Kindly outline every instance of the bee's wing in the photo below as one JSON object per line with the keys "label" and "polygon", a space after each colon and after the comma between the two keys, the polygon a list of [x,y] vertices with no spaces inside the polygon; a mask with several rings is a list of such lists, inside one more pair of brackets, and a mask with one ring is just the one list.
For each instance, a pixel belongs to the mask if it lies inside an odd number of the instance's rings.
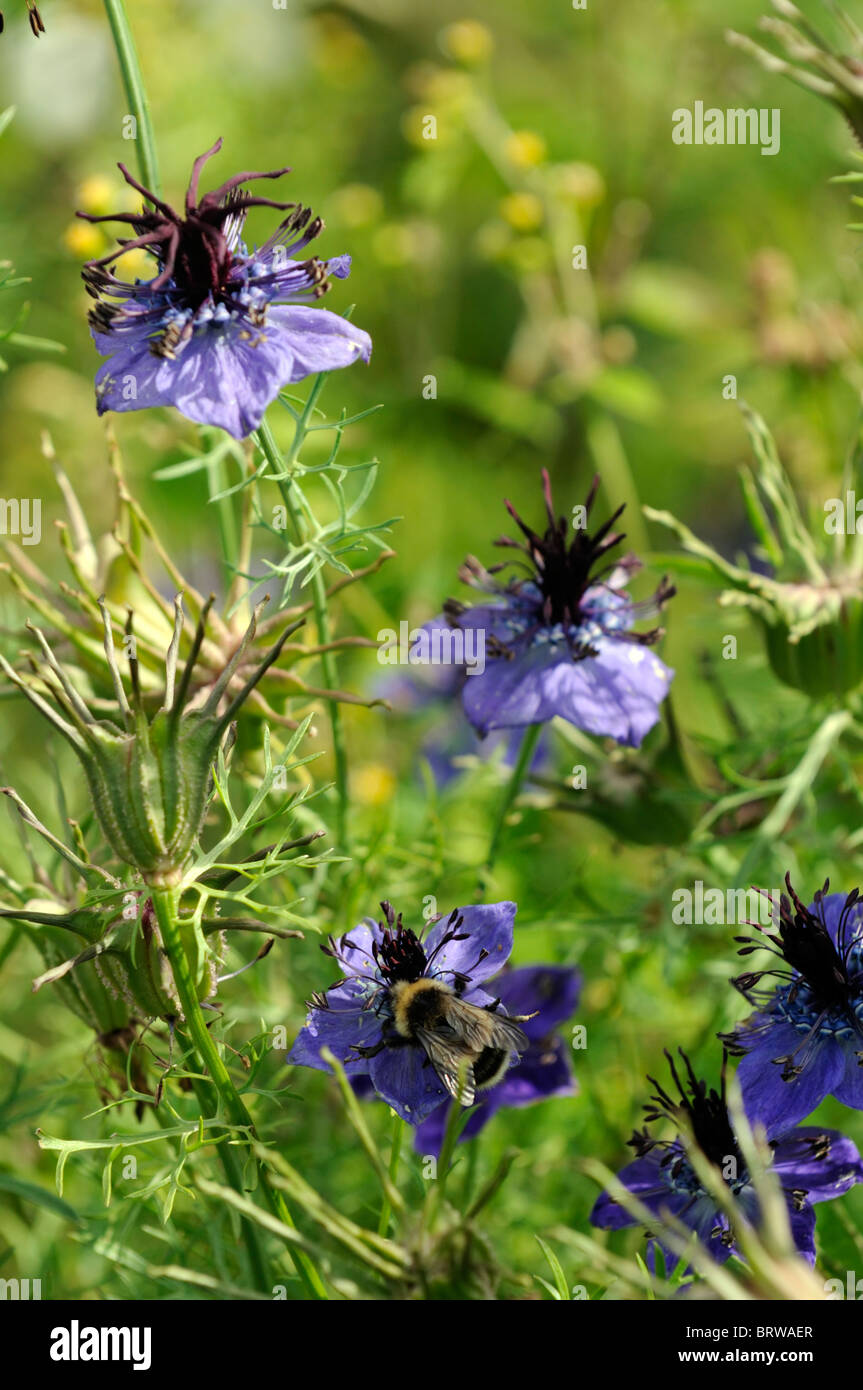
{"label": "bee's wing", "polygon": [[[492,1014],[491,1017],[493,1025],[490,1040],[492,1045],[520,1053],[524,1052],[529,1045],[528,1037],[515,1019],[506,1015]],[[524,1021],[520,1016],[518,1021]]]}
{"label": "bee's wing", "polygon": [[488,1048],[497,1048],[504,1052],[523,1052],[528,1045],[528,1038],[514,1020],[456,998],[450,998],[448,1002],[449,1020],[439,1020],[433,1028],[417,1027],[416,1038],[426,1052],[441,1082],[452,1097],[467,1106],[474,1104],[476,1089],[472,1063]]}
{"label": "bee's wing", "polygon": [[466,1107],[472,1105],[475,1099],[475,1088],[472,1064],[477,1052],[460,1030],[448,1023],[440,1022],[432,1029],[417,1027],[415,1031],[417,1040],[426,1052],[438,1078],[452,1097]]}

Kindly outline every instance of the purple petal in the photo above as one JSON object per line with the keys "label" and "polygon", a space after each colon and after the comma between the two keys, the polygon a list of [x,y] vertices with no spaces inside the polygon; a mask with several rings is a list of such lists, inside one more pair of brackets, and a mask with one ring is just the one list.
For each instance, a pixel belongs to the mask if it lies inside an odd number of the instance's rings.
{"label": "purple petal", "polygon": [[841,1195],[863,1179],[863,1163],[856,1145],[848,1138],[837,1131],[812,1127],[799,1127],[780,1139],[775,1146],[772,1168],[787,1191],[798,1189],[806,1192],[807,1202],[811,1203],[829,1200]]}
{"label": "purple petal", "polygon": [[258,329],[243,318],[196,328],[189,340],[178,345],[175,358],[157,357],[150,351],[153,340],[148,322],[136,323],[131,315],[110,333],[93,333],[97,351],[110,359],[100,367],[95,381],[99,415],[108,410],[123,412],[158,406],[174,406],[194,422],[221,427],[238,439],[246,436],[259,426],[265,412],[282,387],[314,373],[341,368],[360,358],[368,362],[372,344],[368,334],[328,310],[298,305],[271,305],[266,324]]}
{"label": "purple petal", "polygon": [[789,1220],[792,1237],[797,1251],[810,1266],[814,1267],[816,1254],[814,1238],[816,1219],[813,1207],[807,1203],[800,1211],[789,1208]]}
{"label": "purple petal", "polygon": [[370,918],[366,918],[337,941],[337,948],[339,953],[338,964],[346,976],[374,976],[377,969],[372,952],[373,945],[381,940],[382,934],[379,924]]}
{"label": "purple petal", "polygon": [[[523,631],[526,620],[536,612],[538,606],[532,603],[507,605],[493,604],[476,604],[462,611],[455,620],[455,626],[460,629],[470,629],[485,632],[486,647],[494,637],[501,642],[509,644]],[[444,616],[426,624],[427,629],[454,627]]]}
{"label": "purple petal", "polygon": [[364,1010],[362,1006],[367,997],[359,985],[351,980],[330,989],[326,997],[331,1008],[325,1009],[312,1008],[308,1013],[306,1023],[295,1041],[287,1060],[289,1064],[302,1065],[329,1071],[329,1066],[320,1056],[321,1049],[326,1046],[352,1073],[369,1071],[369,1064],[366,1058],[355,1058],[351,1051],[354,1046],[372,1047],[381,1037],[381,1025],[373,1010]]}
{"label": "purple petal", "polygon": [[[427,958],[430,962],[429,973],[440,973],[444,975],[463,974],[474,984],[487,980],[500,971],[511,953],[513,942],[513,925],[517,908],[515,902],[506,901],[495,904],[461,907],[456,910],[463,920],[458,928],[458,935],[467,939],[449,941],[438,950],[441,942],[452,928],[448,926],[450,914],[446,915],[433,927],[424,943]],[[482,959],[478,959],[484,950],[488,954]]]}
{"label": "purple petal", "polygon": [[[415,1133],[414,1148],[417,1153],[439,1157],[443,1142],[451,1106],[454,1102],[449,1101],[439,1106],[418,1126]],[[459,1142],[464,1142],[476,1136],[499,1108],[499,1102],[495,1099],[501,1088],[496,1086],[474,1109],[467,1121],[459,1137]]]}
{"label": "purple petal", "polygon": [[270,307],[265,331],[279,338],[281,350],[291,358],[289,373],[279,385],[296,382],[309,375],[345,367],[360,359],[368,363],[372,348],[371,338],[366,332],[331,311],[299,305],[275,305]]}
{"label": "purple petal", "polygon": [[[814,915],[822,919],[832,940],[836,945],[841,916],[847,897],[845,893],[838,892],[825,895],[821,901],[820,910],[816,901],[811,903],[808,910]],[[846,945],[852,939],[860,936],[863,931],[863,902],[854,907],[846,922],[843,941]]]}
{"label": "purple petal", "polygon": [[598,656],[575,661],[559,645],[534,645],[512,660],[492,659],[483,672],[466,681],[463,699],[466,715],[482,734],[494,728],[545,722],[558,715],[590,734],[613,737],[622,744],[637,747],[659,718],[659,705],[667,693],[673,672],[645,647],[613,638],[602,638]]}
{"label": "purple petal", "polygon": [[352,260],[350,254],[341,254],[341,255],[329,258],[327,262],[327,273],[337,278],[344,279],[348,277],[350,273]]}
{"label": "purple petal", "polygon": [[[801,1075],[793,1081],[782,1081],[782,1064],[777,1065],[775,1059],[792,1053],[803,1040],[803,1036],[787,1023],[777,1022],[767,1029],[754,1047],[740,1062],[737,1075],[742,1090],[745,1109],[750,1122],[764,1124],[769,1137],[788,1131],[813,1111],[827,1095],[832,1093],[843,1075],[845,1062],[842,1049],[830,1039],[817,1043],[812,1047]],[[756,1022],[765,1016],[756,1015],[752,1022]]]}
{"label": "purple petal", "polygon": [[[658,1213],[661,1206],[674,1210],[672,1203],[677,1195],[669,1187],[665,1173],[659,1168],[659,1158],[654,1154],[634,1160],[618,1173],[619,1180],[651,1213]],[[606,1229],[619,1229],[635,1224],[634,1218],[607,1193],[603,1192],[597,1200],[591,1213],[590,1220],[592,1225]]]}
{"label": "purple petal", "polygon": [[401,1118],[414,1125],[419,1123],[446,1099],[447,1093],[422,1049],[414,1046],[400,1046],[386,1048],[370,1061],[369,1072],[376,1091],[396,1112]]}
{"label": "purple petal", "polygon": [[863,1110],[863,1067],[858,1060],[857,1049],[852,1043],[844,1048],[845,1064],[844,1071],[839,1081],[833,1088],[833,1095],[844,1105],[852,1109]]}
{"label": "purple petal", "polygon": [[150,337],[127,333],[94,335],[99,351],[113,353],[109,361],[100,368],[96,380],[98,413],[108,410],[122,412],[160,405],[173,405],[194,422],[221,427],[233,436],[241,439],[258,427],[266,409],[286,382],[293,379],[294,354],[292,345],[283,334],[266,329],[251,335],[238,321],[197,330],[173,360],[154,356],[150,351]]}
{"label": "purple petal", "polygon": [[498,1105],[521,1107],[554,1097],[577,1095],[578,1087],[573,1072],[569,1049],[563,1039],[555,1037],[546,1044],[533,1043],[522,1056],[520,1062],[511,1068],[490,1094],[496,1098]]}
{"label": "purple petal", "polygon": [[531,1040],[542,1040],[558,1026],[570,1018],[577,1005],[581,982],[579,972],[569,967],[538,965],[518,967],[505,971],[496,982],[496,991],[508,1013],[523,1015],[537,1013],[536,1017],[528,1020],[522,1027]]}

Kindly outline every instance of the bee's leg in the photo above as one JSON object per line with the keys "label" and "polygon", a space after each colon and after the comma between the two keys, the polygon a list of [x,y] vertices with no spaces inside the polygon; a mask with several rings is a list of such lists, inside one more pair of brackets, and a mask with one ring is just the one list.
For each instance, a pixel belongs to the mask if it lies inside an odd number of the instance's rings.
{"label": "bee's leg", "polygon": [[387,1047],[387,1042],[382,1038],[373,1046],[352,1045],[351,1049],[357,1056],[365,1059],[369,1059],[375,1057]]}
{"label": "bee's leg", "polygon": [[393,1048],[413,1045],[412,1040],[401,1036],[396,1033],[385,1033],[377,1043],[372,1046],[353,1045],[352,1050],[360,1057],[367,1059],[375,1057],[386,1048]]}
{"label": "bee's leg", "polygon": [[484,1007],[485,1010],[493,1013],[496,1012],[501,1002],[500,996]]}

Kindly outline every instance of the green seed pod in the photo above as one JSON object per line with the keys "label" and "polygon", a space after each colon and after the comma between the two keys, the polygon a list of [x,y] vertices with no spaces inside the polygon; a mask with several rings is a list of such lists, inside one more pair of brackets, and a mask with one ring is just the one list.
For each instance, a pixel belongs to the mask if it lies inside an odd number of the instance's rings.
{"label": "green seed pod", "polygon": [[756,470],[742,472],[742,484],[748,515],[757,537],[759,558],[770,571],[766,573],[729,562],[670,514],[644,507],[645,515],[674,531],[686,551],[702,560],[705,572],[719,576],[725,586],[718,599],[721,605],[743,607],[753,614],[763,631],[769,665],[781,681],[815,699],[831,696],[839,698],[856,689],[863,680],[863,533],[846,534],[844,529],[809,529],[765,423],[745,406],[743,411],[758,463]]}
{"label": "green seed pod", "polygon": [[0,656],[0,668],[67,740],[82,765],[100,827],[116,858],[138,870],[148,887],[169,888],[178,884],[201,828],[211,792],[213,763],[235,716],[300,622],[289,627],[236,694],[229,692],[237,670],[255,634],[257,618],[267,599],[259,605],[240,643],[200,708],[187,705],[193,669],[202,645],[210,602],[204,607],[186,667],[177,682],[177,660],[184,622],[180,596],[175,599],[175,626],[167,655],[164,697],[158,711],[149,716],[140,689],[131,614],[123,638],[131,675],[131,700],[127,697],[116,661],[112,625],[104,601],[100,600],[104,632],[104,648],[122,723],[94,717],[38,628],[33,628],[45,662],[29,678],[17,672]]}
{"label": "green seed pod", "polygon": [[815,698],[833,695],[838,697],[857,688],[863,679],[863,596],[858,594],[842,598],[838,593],[830,615],[823,613],[811,631],[795,638],[786,625],[763,623],[768,659],[775,674],[786,684]]}
{"label": "green seed pod", "polygon": [[[54,900],[31,900],[20,908],[0,908],[0,916],[22,923],[48,967],[33,983],[34,992],[50,984],[64,1003],[103,1040],[135,1031],[139,1020],[178,1017],[181,1013],[173,976],[162,944],[152,901],[139,890],[125,890],[120,884],[107,901],[103,889],[87,895],[82,904],[69,912],[58,911]],[[187,949],[198,999],[203,1001],[215,993],[218,973],[224,962],[225,938],[221,931],[205,937],[187,921],[182,925],[189,938]]]}

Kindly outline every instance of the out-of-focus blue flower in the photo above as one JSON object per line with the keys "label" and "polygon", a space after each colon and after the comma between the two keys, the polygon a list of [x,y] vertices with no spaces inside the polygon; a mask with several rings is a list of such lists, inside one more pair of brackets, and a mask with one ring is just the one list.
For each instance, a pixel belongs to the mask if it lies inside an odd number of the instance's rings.
{"label": "out-of-focus blue flower", "polygon": [[[420,750],[430,767],[438,787],[445,787],[464,770],[458,761],[472,756],[484,760],[492,758],[503,744],[503,765],[514,767],[520,751],[522,736],[520,730],[500,730],[481,740],[460,711],[454,714],[453,699],[462,693],[467,676],[463,668],[439,665],[411,667],[402,674],[392,675],[378,683],[375,693],[390,703],[395,712],[413,716],[431,715],[421,737]],[[551,760],[551,740],[543,730],[532,755],[528,771],[539,772],[546,770]]]}
{"label": "out-of-focus blue flower", "polygon": [[[733,1232],[725,1215],[717,1209],[715,1199],[702,1187],[679,1136],[665,1141],[652,1138],[646,1129],[635,1132],[629,1143],[638,1156],[618,1174],[621,1183],[655,1216],[671,1215],[695,1233],[714,1259],[721,1263],[737,1252]],[[773,1140],[771,1172],[778,1178],[787,1202],[790,1227],[797,1250],[811,1266],[815,1259],[813,1203],[837,1198],[863,1179],[863,1163],[854,1143],[840,1133],[815,1127],[798,1127]],[[666,1052],[678,1097],[669,1094],[650,1076],[655,1092],[645,1110],[647,1123],[670,1119],[678,1125],[684,1119],[702,1153],[720,1172],[748,1221],[759,1224],[758,1196],[740,1152],[727,1110],[724,1078],[719,1092],[696,1078],[688,1058],[681,1052],[686,1068],[686,1080],[682,1085],[673,1058]],[[618,1229],[635,1224],[634,1218],[607,1193],[603,1193],[594,1206],[590,1221],[599,1228]],[[654,1241],[662,1249],[668,1269],[676,1266],[679,1258],[654,1234],[649,1253],[652,1264]]]}
{"label": "out-of-focus blue flower", "polygon": [[[771,969],[744,973],[733,982],[757,1011],[723,1040],[730,1050],[743,1056],[737,1071],[749,1120],[762,1123],[770,1135],[789,1128],[808,1115],[830,1094],[846,1106],[863,1110],[863,904],[856,888],[849,894],[827,893],[828,882],[805,908],[786,877],[788,896],[781,894],[777,932],[760,929],[764,942],[741,936],[743,956],[765,946],[774,956]],[[770,982],[770,988],[760,988],[763,978]]]}
{"label": "out-of-focus blue flower", "polygon": [[400,983],[429,978],[453,989],[459,1000],[482,1009],[495,1009],[496,996],[480,988],[501,970],[511,953],[516,905],[511,902],[457,908],[447,918],[437,917],[424,939],[405,926],[387,902],[383,902],[384,924],[368,918],[349,933],[321,948],[338,963],[346,979],[311,998],[307,1019],[288,1057],[289,1063],[329,1070],[320,1052],[326,1046],[341,1063],[350,1079],[367,1074],[376,1093],[404,1119],[417,1125],[449,1095],[423,1046],[398,1034],[394,1025],[392,992]]}
{"label": "out-of-focus blue flower", "polygon": [[[502,566],[487,570],[472,556],[465,562],[459,577],[492,597],[493,602],[470,607],[451,599],[444,607],[444,617],[425,626],[431,635],[445,627],[477,631],[474,646],[485,651],[484,669],[475,671],[464,681],[463,704],[468,718],[481,735],[495,729],[543,723],[557,715],[592,734],[609,736],[626,745],[638,746],[656,722],[673,674],[649,649],[661,635],[661,628],[636,634],[634,622],[658,612],[675,591],[664,579],[649,603],[634,603],[624,587],[640,563],[630,554],[617,563],[603,563],[608,552],[624,538],[611,530],[623,507],[593,534],[554,514],[548,472],[542,471],[548,526],[542,537],[523,522],[508,501],[506,505],[524,535],[524,544],[503,536],[496,544],[517,549],[526,558],[530,574],[501,585],[492,577]],[[586,524],[600,482],[595,478],[583,509]]]}
{"label": "out-of-focus blue flower", "polygon": [[[98,302],[89,315],[94,342],[106,361],[95,378],[98,414],[172,404],[197,423],[220,426],[239,439],[254,430],[281,388],[314,373],[345,367],[359,358],[368,361],[372,349],[369,335],[340,316],[313,306],[329,287],[329,276],[347,277],[351,259],[344,255],[328,261],[296,257],[322,230],[323,222],[300,204],[278,202],[244,192],[241,185],[257,178],[278,178],[289,170],[239,173],[199,199],[198,184],[204,163],[221,148],[221,139],[194,163],[182,215],[138,183],[121,163],[124,179],[143,196],[149,206],[140,212],[101,216],[79,213],[85,220],[128,222],[134,235],[121,241],[118,250],[85,266],[83,276],[89,292]],[[239,240],[247,210],[260,205],[290,212],[272,237],[259,248],[251,251]],[[154,256],[159,270],[152,280],[129,283],[118,279],[110,267],[125,251],[143,247]]]}
{"label": "out-of-focus blue flower", "polygon": [[[571,1062],[571,1047],[555,1030],[570,1018],[578,1002],[580,979],[577,971],[569,967],[539,965],[513,968],[504,972],[495,982],[495,991],[507,1012],[514,1015],[535,1015],[522,1024],[529,1046],[499,1084],[483,1095],[461,1132],[460,1139],[465,1140],[478,1133],[501,1107],[524,1107],[545,1099],[575,1095],[578,1089]],[[450,1105],[446,1103],[431,1114],[416,1130],[415,1147],[419,1153],[438,1155],[442,1146]]]}

